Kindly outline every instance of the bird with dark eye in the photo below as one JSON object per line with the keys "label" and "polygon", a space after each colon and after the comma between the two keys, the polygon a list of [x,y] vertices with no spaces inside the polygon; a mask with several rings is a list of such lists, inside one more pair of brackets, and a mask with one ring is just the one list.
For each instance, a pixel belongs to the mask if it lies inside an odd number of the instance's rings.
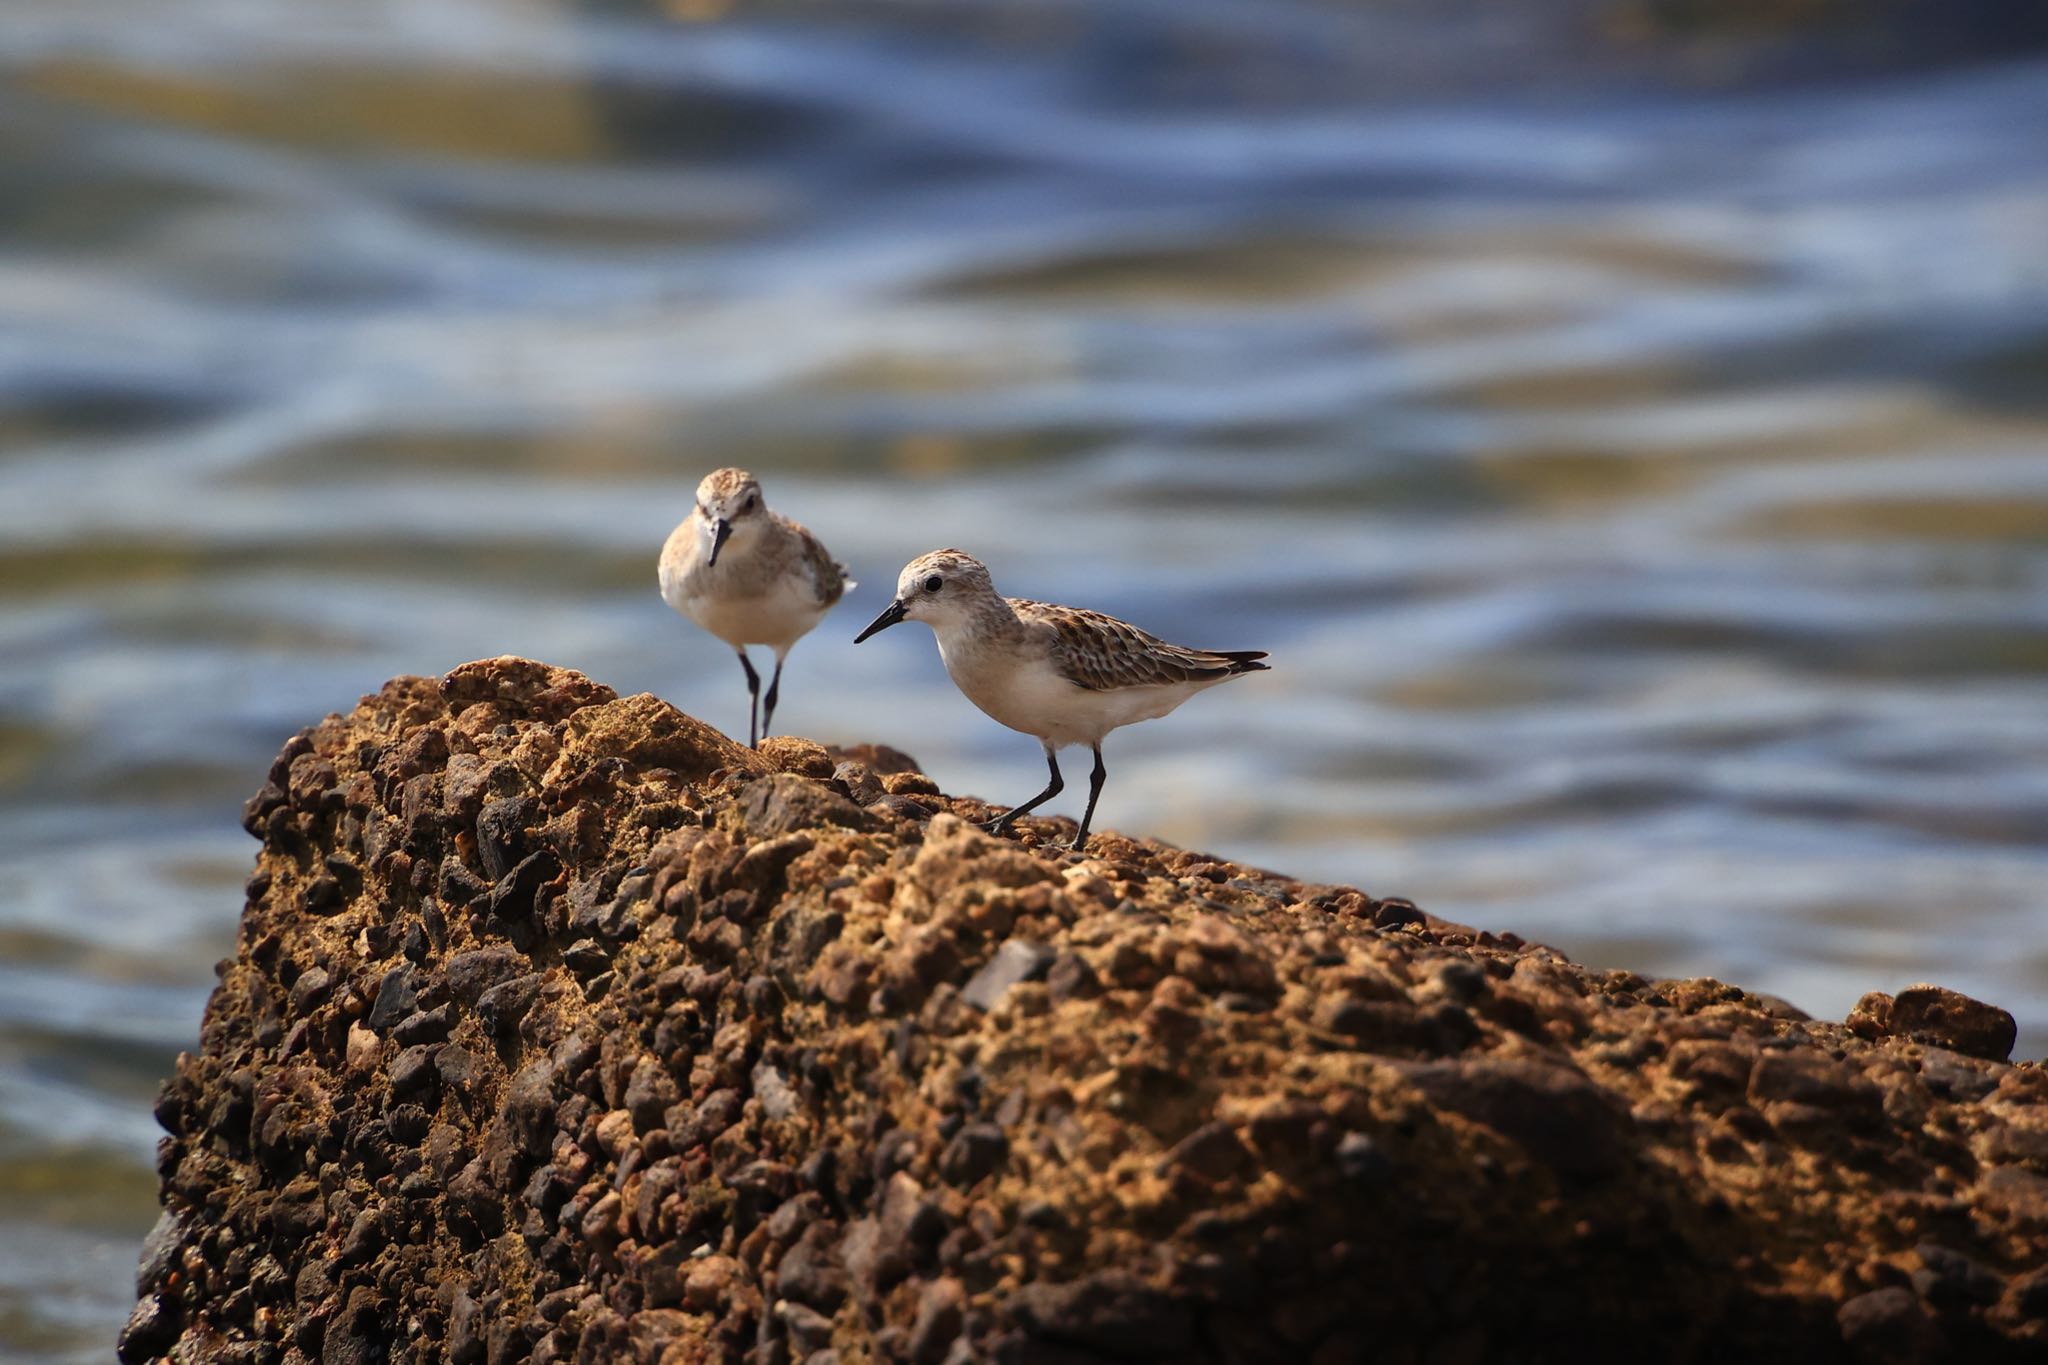
{"label": "bird with dark eye", "polygon": [[911,561],[898,575],[895,598],[855,639],[856,644],[908,619],[932,626],[947,673],[972,702],[999,723],[1040,739],[1050,778],[1044,790],[991,820],[986,827],[999,836],[1064,790],[1055,752],[1065,745],[1089,745],[1094,757],[1087,802],[1070,846],[1076,853],[1086,847],[1098,798],[1107,777],[1101,743],[1114,729],[1168,714],[1196,692],[1268,667],[1260,651],[1211,651],[1177,646],[1105,614],[998,595],[985,566],[958,549],[941,549]]}
{"label": "bird with dark eye", "polygon": [[[679,613],[733,648],[742,665],[750,696],[749,745],[757,745],[771,724],[778,698],[780,674],[788,652],[854,584],[809,530],[769,509],[756,480],[744,470],[725,468],[706,476],[698,486],[694,512],[668,536],[659,561],[658,576],[663,598]],[[760,678],[746,653],[749,645],[767,645],[774,651],[775,669],[763,694]]]}

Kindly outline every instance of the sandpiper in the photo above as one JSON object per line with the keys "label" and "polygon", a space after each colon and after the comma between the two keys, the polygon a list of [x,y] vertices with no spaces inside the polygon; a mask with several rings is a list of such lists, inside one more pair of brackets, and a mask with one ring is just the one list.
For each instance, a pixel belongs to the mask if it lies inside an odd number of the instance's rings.
{"label": "sandpiper", "polygon": [[1213,652],[1171,645],[1125,622],[1094,611],[998,596],[986,567],[959,549],[942,549],[916,558],[901,572],[894,601],[856,637],[856,644],[905,619],[926,621],[934,631],[941,657],[953,681],[977,707],[1004,725],[1040,739],[1051,775],[1044,791],[989,823],[990,832],[1005,834],[1015,821],[1064,790],[1056,749],[1069,745],[1088,744],[1094,756],[1088,801],[1071,848],[1083,850],[1106,773],[1100,746],[1110,730],[1167,714],[1197,692],[1242,674],[1268,669],[1261,651]]}
{"label": "sandpiper", "polygon": [[[777,705],[780,675],[787,653],[855,583],[811,531],[766,507],[758,480],[744,470],[723,467],[700,482],[693,511],[667,538],[658,564],[661,595],[673,609],[735,648],[745,673],[750,695],[750,745],[757,747]],[[758,675],[745,652],[750,643],[771,646],[776,666],[763,700]]]}

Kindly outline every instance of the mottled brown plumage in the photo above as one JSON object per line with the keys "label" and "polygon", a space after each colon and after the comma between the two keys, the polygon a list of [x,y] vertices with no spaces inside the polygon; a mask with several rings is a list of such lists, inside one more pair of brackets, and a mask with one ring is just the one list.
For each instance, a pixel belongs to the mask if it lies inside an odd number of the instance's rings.
{"label": "mottled brown plumage", "polygon": [[1062,674],[1077,685],[1097,692],[1126,687],[1214,680],[1264,667],[1255,662],[1267,656],[1261,651],[1215,652],[1174,645],[1128,623],[1100,612],[1016,598],[1006,599],[1019,618],[1029,624],[1044,624],[1054,631],[1051,659]]}
{"label": "mottled brown plumage", "polygon": [[1087,744],[1095,754],[1089,797],[1073,847],[1083,848],[1106,771],[1101,756],[1102,739],[1118,727],[1168,714],[1196,692],[1240,675],[1267,669],[1262,651],[1206,651],[1172,644],[1101,612],[997,595],[986,567],[962,551],[947,548],[913,560],[900,574],[895,601],[859,635],[856,642],[905,619],[922,620],[932,626],[947,673],[970,701],[1000,723],[1040,739],[1051,776],[1047,789],[993,823],[998,832],[1063,789],[1055,751],[1064,745]]}
{"label": "mottled brown plumage", "polygon": [[[758,482],[744,470],[726,467],[702,479],[691,514],[670,534],[659,560],[658,577],[663,597],[676,611],[733,647],[744,668],[750,693],[750,744],[773,719],[783,661],[790,649],[854,585],[818,539],[800,524],[768,508]],[[757,674],[744,651],[749,644],[765,644],[775,650],[776,668],[763,699]]]}
{"label": "mottled brown plumage", "polygon": [[828,606],[835,604],[854,583],[847,575],[845,566],[833,558],[822,543],[802,525],[772,510],[769,515],[778,526],[795,537],[801,545],[804,558],[820,599]]}

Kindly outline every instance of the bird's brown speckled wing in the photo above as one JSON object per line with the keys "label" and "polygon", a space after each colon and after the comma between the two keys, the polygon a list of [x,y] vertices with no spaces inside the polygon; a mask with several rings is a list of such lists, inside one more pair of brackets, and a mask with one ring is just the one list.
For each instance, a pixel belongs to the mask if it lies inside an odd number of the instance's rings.
{"label": "bird's brown speckled wing", "polygon": [[834,559],[819,540],[800,524],[777,514],[777,518],[785,528],[795,533],[802,547],[806,564],[817,587],[819,599],[826,607],[835,604],[852,584],[844,566]]}
{"label": "bird's brown speckled wing", "polygon": [[1263,651],[1213,652],[1172,645],[1130,624],[1098,612],[1012,598],[1009,603],[1023,621],[1042,626],[1051,632],[1051,659],[1062,674],[1078,686],[1094,691],[1210,680],[1266,668]]}

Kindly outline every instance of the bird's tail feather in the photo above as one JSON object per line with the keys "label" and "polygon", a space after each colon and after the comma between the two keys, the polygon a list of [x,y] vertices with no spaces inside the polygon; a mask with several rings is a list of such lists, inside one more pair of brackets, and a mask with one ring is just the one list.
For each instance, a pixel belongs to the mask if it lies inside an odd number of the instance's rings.
{"label": "bird's tail feather", "polygon": [[1217,658],[1225,661],[1225,669],[1228,674],[1234,675],[1256,671],[1269,671],[1271,666],[1260,661],[1268,657],[1266,651],[1220,651],[1215,654]]}

